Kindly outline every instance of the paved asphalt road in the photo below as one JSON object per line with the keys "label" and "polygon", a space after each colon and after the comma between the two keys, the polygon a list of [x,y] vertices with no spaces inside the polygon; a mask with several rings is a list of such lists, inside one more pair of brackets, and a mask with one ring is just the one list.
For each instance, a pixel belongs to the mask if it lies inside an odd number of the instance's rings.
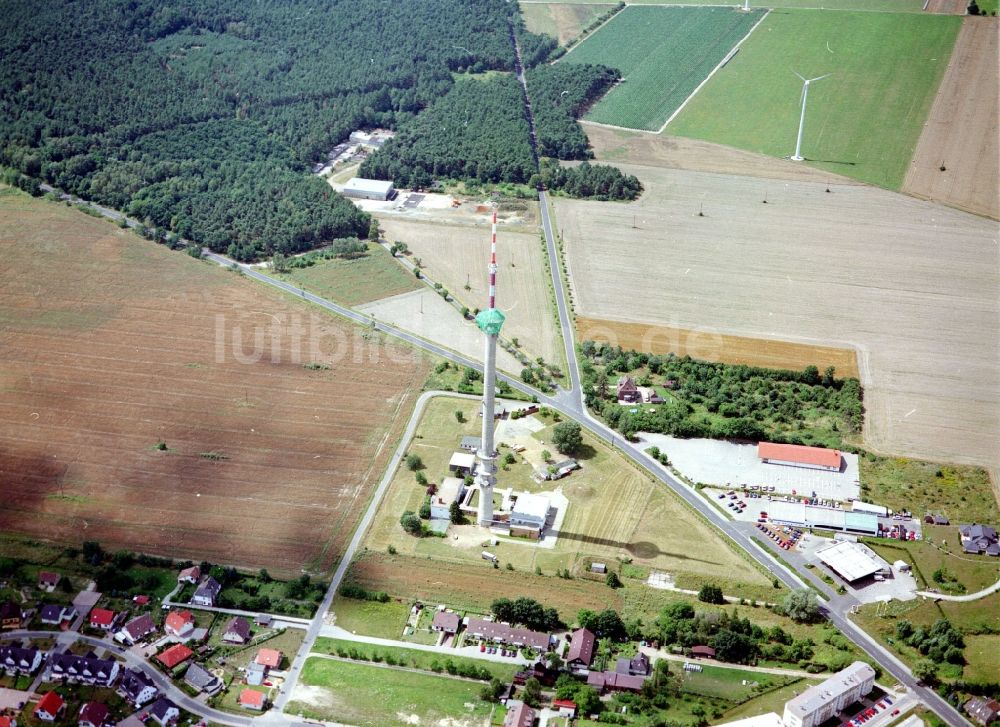
{"label": "paved asphalt road", "polygon": [[[595,436],[619,450],[660,480],[761,565],[768,572],[791,588],[801,588],[804,582],[798,574],[770,556],[750,528],[727,519],[692,489],[682,483],[642,451],[589,415],[583,403],[569,317],[559,273],[559,261],[549,218],[545,193],[539,192],[540,207],[558,309],[567,355],[571,389],[561,389],[553,396],[541,394],[517,379],[498,373],[498,377],[522,392],[536,396],[540,403],[578,421]],[[891,675],[917,695],[952,727],[958,727],[969,724],[964,717],[933,690],[919,685],[904,664],[848,619],[847,614],[856,602],[850,598],[833,596],[824,606],[824,611],[833,624]],[[244,275],[301,298],[330,312],[364,326],[370,327],[457,364],[482,370],[481,364],[432,342],[320,297],[215,253],[206,253],[205,258],[227,267],[237,265]],[[335,584],[339,584],[374,514],[370,507],[354,535],[347,553],[341,560],[328,592],[307,633],[306,644],[312,645],[322,626],[322,620],[335,594]],[[381,498],[416,424],[416,415],[411,420],[400,446],[388,466],[373,502]],[[285,689],[276,702],[282,708],[301,671],[304,648],[293,663]],[[113,219],[122,220],[121,213],[91,203],[92,208]],[[823,586],[803,568],[800,572],[812,585]],[[125,220],[132,227],[139,226],[134,220]],[[68,195],[61,195],[65,199],[83,202]],[[824,586],[820,589],[829,594],[829,589]]]}

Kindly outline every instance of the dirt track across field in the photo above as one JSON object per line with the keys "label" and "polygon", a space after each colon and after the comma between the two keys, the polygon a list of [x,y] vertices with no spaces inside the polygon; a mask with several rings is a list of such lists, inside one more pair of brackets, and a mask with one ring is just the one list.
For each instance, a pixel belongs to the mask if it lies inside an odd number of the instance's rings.
{"label": "dirt track across field", "polygon": [[658,323],[679,328],[856,348],[866,395],[866,442],[880,451],[967,463],[996,464],[1000,458],[1000,386],[996,374],[1000,337],[1000,262],[996,223],[949,208],[867,186],[819,184],[721,175],[623,165],[623,170],[644,180],[647,191],[636,204],[620,204],[556,199],[557,223],[564,235],[577,313],[583,316]]}
{"label": "dirt track across field", "polygon": [[968,0],[929,0],[927,6],[926,12],[937,14],[966,15]]}
{"label": "dirt track across field", "polygon": [[411,350],[389,348],[362,331],[267,291],[233,273],[167,249],[63,206],[9,193],[0,194],[0,240],[6,269],[0,280],[0,450],[0,529],[76,544],[94,539],[110,550],[125,549],[295,574],[303,567],[325,569],[341,555],[388,456],[393,427],[402,427],[429,365]]}
{"label": "dirt track across field", "polygon": [[1000,218],[1000,70],[998,66],[998,37],[1000,33],[1000,20],[992,17],[968,17],[964,21],[951,58],[903,185],[903,191],[916,196],[934,200],[979,214]]}
{"label": "dirt track across field", "polygon": [[767,178],[847,184],[860,184],[853,180],[799,163],[767,156],[705,141],[662,134],[652,134],[600,126],[584,122],[583,127],[593,148],[596,158],[601,161],[726,174],[743,175]]}
{"label": "dirt track across field", "polygon": [[[516,338],[532,360],[541,355],[547,362],[559,363],[562,357],[562,347],[551,306],[544,250],[538,234],[512,230],[500,225],[497,237],[498,259],[498,307],[508,316],[503,331],[503,338]],[[383,217],[378,221],[388,239],[405,241],[431,280],[442,283],[456,299],[469,308],[485,307],[488,296],[487,268],[490,246],[490,229],[488,225],[466,225],[408,220],[395,217]],[[439,342],[447,344],[447,338]]]}
{"label": "dirt track across field", "polygon": [[646,353],[688,355],[710,361],[783,369],[800,370],[812,364],[823,370],[829,366],[834,366],[838,377],[859,377],[857,354],[853,349],[838,348],[771,339],[753,338],[643,323],[625,322],[576,316],[577,340],[592,340]]}

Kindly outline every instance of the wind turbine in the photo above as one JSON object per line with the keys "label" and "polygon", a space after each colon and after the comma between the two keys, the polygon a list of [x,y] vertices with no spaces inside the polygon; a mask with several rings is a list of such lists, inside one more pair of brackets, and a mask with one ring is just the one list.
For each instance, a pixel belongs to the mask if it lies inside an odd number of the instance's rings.
{"label": "wind turbine", "polygon": [[809,86],[812,83],[823,79],[833,74],[826,74],[822,76],[810,79],[805,78],[797,72],[793,71],[794,74],[803,81],[803,87],[801,95],[801,112],[796,144],[795,153],[790,159],[796,161],[801,161],[805,159],[801,154],[801,144],[803,133],[807,99]]}

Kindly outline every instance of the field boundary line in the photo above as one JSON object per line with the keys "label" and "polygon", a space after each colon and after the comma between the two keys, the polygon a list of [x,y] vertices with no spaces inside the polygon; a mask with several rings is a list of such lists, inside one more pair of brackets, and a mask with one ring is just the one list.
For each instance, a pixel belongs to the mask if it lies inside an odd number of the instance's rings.
{"label": "field boundary line", "polygon": [[767,9],[757,22],[753,25],[744,37],[737,42],[717,65],[668,118],[656,133],[661,135],[668,125],[686,106],[690,101],[714,75],[733,59],[744,43],[762,22],[769,16],[771,9]]}

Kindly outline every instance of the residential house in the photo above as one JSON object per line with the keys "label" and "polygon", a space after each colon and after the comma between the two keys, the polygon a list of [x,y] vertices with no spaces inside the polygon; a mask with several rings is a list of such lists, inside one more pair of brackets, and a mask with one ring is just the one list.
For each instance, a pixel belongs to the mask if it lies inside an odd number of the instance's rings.
{"label": "residential house", "polygon": [[165,697],[159,697],[148,709],[149,716],[158,723],[161,727],[165,727],[178,719],[180,715],[180,710],[178,706]]}
{"label": "residential house", "polygon": [[623,674],[646,677],[650,674],[651,668],[650,660],[646,654],[640,652],[630,659],[626,658],[617,658],[615,672],[619,674]]}
{"label": "residential house", "polygon": [[515,685],[524,685],[528,679],[533,678],[537,680],[544,686],[550,686],[554,685],[559,675],[559,671],[550,667],[544,662],[539,660],[529,667],[524,670],[515,673],[512,680]]}
{"label": "residential house", "polygon": [[576,717],[577,705],[572,700],[557,699],[553,701],[552,706],[559,716],[566,717],[571,719]]}
{"label": "residential house", "polygon": [[201,570],[199,566],[193,566],[181,570],[177,577],[177,582],[184,582],[192,584],[197,584],[201,577]]}
{"label": "residential house", "polygon": [[115,637],[120,636],[122,640],[132,645],[155,633],[157,629],[156,625],[150,614],[144,614],[127,622]]}
{"label": "residential house", "polygon": [[145,723],[139,719],[140,713],[135,713],[128,716],[124,719],[118,722],[114,727],[145,727]]}
{"label": "residential house", "polygon": [[711,658],[715,658],[715,649],[711,647],[703,645],[697,645],[691,648],[691,655],[695,657]]}
{"label": "residential house", "polygon": [[194,617],[190,611],[186,610],[180,611],[172,611],[167,615],[164,625],[164,631],[169,635],[179,638],[185,638],[189,636],[194,629],[195,621]]}
{"label": "residential house", "polygon": [[61,654],[54,654],[49,661],[49,671],[54,679],[59,679],[71,683],[77,683],[95,686],[110,687],[118,677],[121,665],[112,658],[99,658],[91,652],[84,656],[77,655],[67,651]]}
{"label": "residential house", "polygon": [[221,640],[229,643],[240,644],[244,644],[248,642],[252,635],[251,627],[248,621],[242,617],[238,616],[231,619],[227,624]]}
{"label": "residential house", "polygon": [[280,650],[268,648],[261,648],[258,652],[254,660],[258,664],[262,665],[270,669],[279,669],[283,656]]}
{"label": "residential house", "polygon": [[222,688],[223,684],[219,678],[197,663],[192,663],[185,672],[184,677],[184,682],[193,688],[201,692],[211,695],[217,692]]}
{"label": "residential house", "polygon": [[646,403],[655,404],[660,404],[664,403],[664,400],[657,390],[651,387],[640,387],[643,399]]}
{"label": "residential house", "polygon": [[252,660],[247,666],[245,672],[245,677],[247,685],[261,685],[266,677],[267,673],[267,667]]}
{"label": "residential house", "polygon": [[89,619],[89,625],[93,628],[105,631],[111,630],[114,625],[116,617],[115,612],[108,609],[100,608],[95,608],[90,612]]}
{"label": "residential house", "polygon": [[472,637],[508,645],[529,647],[544,652],[548,651],[551,639],[548,634],[542,633],[482,619],[470,618],[467,625],[467,634]]}
{"label": "residential house", "polygon": [[509,700],[507,704],[507,713],[504,720],[504,727],[533,727],[536,718],[536,714],[534,710],[523,702],[516,700]]}
{"label": "residential house", "polygon": [[41,623],[49,625],[60,625],[64,621],[70,621],[77,616],[77,610],[71,606],[48,604],[41,607],[39,611],[39,619]]}
{"label": "residential house", "polygon": [[616,386],[617,394],[617,399],[619,403],[640,403],[642,399],[641,393],[638,388],[634,380],[628,376],[623,376],[618,379]]}
{"label": "residential house", "polygon": [[639,692],[645,681],[645,677],[606,671],[602,672],[591,671],[588,675],[587,684],[595,688],[599,693],[603,693],[607,691],[626,691]]}
{"label": "residential house", "polygon": [[175,644],[156,656],[156,660],[169,670],[173,669],[185,661],[193,656],[193,650],[182,644]]}
{"label": "residential house", "polygon": [[143,594],[134,596],[132,600],[136,605],[140,606],[144,606],[149,604],[151,599],[150,596]]}
{"label": "residential house", "polygon": [[565,662],[566,666],[572,669],[585,669],[589,667],[592,660],[596,638],[594,633],[587,629],[583,628],[579,628],[572,633],[570,645],[565,658]]}
{"label": "residential house", "polygon": [[40,668],[44,660],[43,653],[39,649],[8,645],[0,646],[0,668],[9,675],[30,675]]}
{"label": "residential house", "polygon": [[0,603],[0,630],[9,630],[22,628],[24,622],[22,609],[19,605],[11,601]]}
{"label": "residential house", "polygon": [[1000,556],[1000,540],[996,529],[990,526],[978,524],[967,524],[959,526],[960,540],[964,552],[972,554],[986,554],[994,556]]}
{"label": "residential house", "polygon": [[49,593],[53,592],[61,580],[61,575],[56,573],[45,571],[39,571],[38,576],[37,585],[38,589]]}
{"label": "residential house", "polygon": [[156,698],[159,692],[152,680],[142,669],[125,669],[117,688],[117,693],[138,708]]}
{"label": "residential house", "polygon": [[965,711],[969,716],[971,720],[985,727],[1000,718],[1000,701],[977,696],[970,699],[963,705]]}
{"label": "residential house", "polygon": [[59,717],[65,708],[65,703],[62,697],[55,692],[51,691],[43,696],[36,706],[33,713],[40,720],[48,722],[55,722]]}
{"label": "residential house", "polygon": [[110,719],[110,711],[106,704],[95,701],[88,701],[83,704],[80,710],[78,718],[78,727],[108,727],[115,721]]}
{"label": "residential house", "polygon": [[222,589],[221,585],[214,577],[209,576],[202,581],[192,597],[191,602],[193,604],[210,607],[215,606],[218,597]]}
{"label": "residential house", "polygon": [[440,610],[436,612],[431,625],[431,630],[438,632],[442,632],[451,635],[457,633],[461,620],[457,613]]}
{"label": "residential house", "polygon": [[243,708],[262,712],[266,705],[266,698],[264,693],[250,689],[245,689],[240,693],[239,700],[239,705]]}

